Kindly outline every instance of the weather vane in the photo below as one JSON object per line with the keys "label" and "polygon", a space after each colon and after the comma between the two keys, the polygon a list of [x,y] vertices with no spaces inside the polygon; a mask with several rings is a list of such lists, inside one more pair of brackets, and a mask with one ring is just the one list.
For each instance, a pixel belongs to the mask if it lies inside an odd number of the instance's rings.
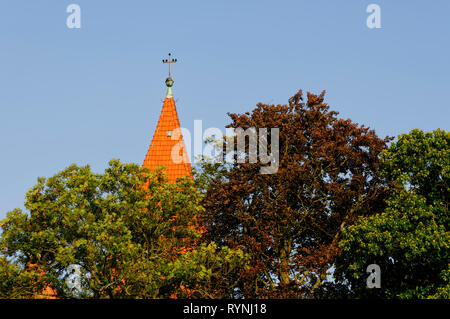
{"label": "weather vane", "polygon": [[171,53],[168,54],[169,58],[167,59],[163,59],[162,62],[164,63],[168,63],[169,67],[169,79],[170,77],[170,67],[171,63],[176,63],[177,61],[177,59],[172,59],[171,57]]}

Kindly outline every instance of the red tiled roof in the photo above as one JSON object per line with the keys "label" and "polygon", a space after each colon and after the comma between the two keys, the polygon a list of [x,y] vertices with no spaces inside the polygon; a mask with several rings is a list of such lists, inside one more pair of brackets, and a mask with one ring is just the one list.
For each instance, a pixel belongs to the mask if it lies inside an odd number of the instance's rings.
{"label": "red tiled roof", "polygon": [[[163,165],[167,168],[164,171],[167,175],[169,182],[175,183],[177,178],[191,175],[191,168],[187,154],[185,144],[180,131],[177,138],[176,133],[180,128],[179,120],[176,109],[174,100],[172,96],[167,96],[165,99],[157,126],[156,130],[144,161],[143,166],[148,168],[152,171],[158,166]],[[172,133],[172,136],[169,136],[168,131]],[[171,156],[173,152],[175,156]]]}

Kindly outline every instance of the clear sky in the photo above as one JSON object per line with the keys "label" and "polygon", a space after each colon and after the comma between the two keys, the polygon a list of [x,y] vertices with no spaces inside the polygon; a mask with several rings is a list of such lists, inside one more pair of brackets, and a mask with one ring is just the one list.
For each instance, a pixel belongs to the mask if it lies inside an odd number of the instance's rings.
{"label": "clear sky", "polygon": [[[428,131],[438,128],[449,130],[450,106],[448,95],[450,91],[450,0],[403,0],[391,1],[336,0],[292,1],[238,0],[178,1],[118,0],[0,0],[0,219],[15,207],[23,207],[25,192],[35,184],[38,176],[49,177],[73,163],[91,165],[94,171],[101,172],[111,158],[118,158],[125,162],[142,163],[156,126],[166,89],[167,66],[160,62],[170,51],[179,62],[173,66],[172,73],[175,82],[173,90],[182,126],[192,130],[195,119],[203,120],[203,127],[223,128],[228,121],[227,112],[242,113],[253,109],[257,102],[284,103],[300,89],[317,93],[327,90],[326,100],[341,116],[373,128],[380,136],[397,135],[418,128]],[[369,29],[366,25],[367,5],[377,3],[381,9],[381,29]],[[71,2],[81,6],[81,29],[68,29],[66,8]]]}

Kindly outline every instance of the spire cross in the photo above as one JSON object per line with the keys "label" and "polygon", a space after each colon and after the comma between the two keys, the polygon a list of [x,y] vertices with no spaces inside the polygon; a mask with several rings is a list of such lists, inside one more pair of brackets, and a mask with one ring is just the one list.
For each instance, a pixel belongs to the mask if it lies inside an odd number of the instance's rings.
{"label": "spire cross", "polygon": [[171,57],[171,53],[168,54],[169,58],[167,59],[163,59],[162,62],[164,63],[168,63],[169,67],[169,78],[170,76],[170,64],[172,63],[176,63],[177,61],[177,59],[172,59]]}

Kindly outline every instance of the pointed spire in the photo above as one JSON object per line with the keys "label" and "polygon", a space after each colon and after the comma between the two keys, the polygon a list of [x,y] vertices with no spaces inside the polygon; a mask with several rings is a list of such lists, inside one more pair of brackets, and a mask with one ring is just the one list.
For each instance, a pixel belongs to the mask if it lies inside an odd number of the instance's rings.
{"label": "pointed spire", "polygon": [[[164,165],[166,168],[165,172],[170,183],[175,183],[177,178],[191,175],[191,168],[185,145],[181,131],[179,120],[173,97],[171,88],[173,84],[173,80],[170,76],[170,67],[169,69],[169,76],[165,82],[168,89],[167,93],[153,138],[144,161],[143,167],[148,167],[152,172],[157,166]],[[176,59],[170,60],[170,53],[169,60],[163,60],[163,63],[175,63]]]}

